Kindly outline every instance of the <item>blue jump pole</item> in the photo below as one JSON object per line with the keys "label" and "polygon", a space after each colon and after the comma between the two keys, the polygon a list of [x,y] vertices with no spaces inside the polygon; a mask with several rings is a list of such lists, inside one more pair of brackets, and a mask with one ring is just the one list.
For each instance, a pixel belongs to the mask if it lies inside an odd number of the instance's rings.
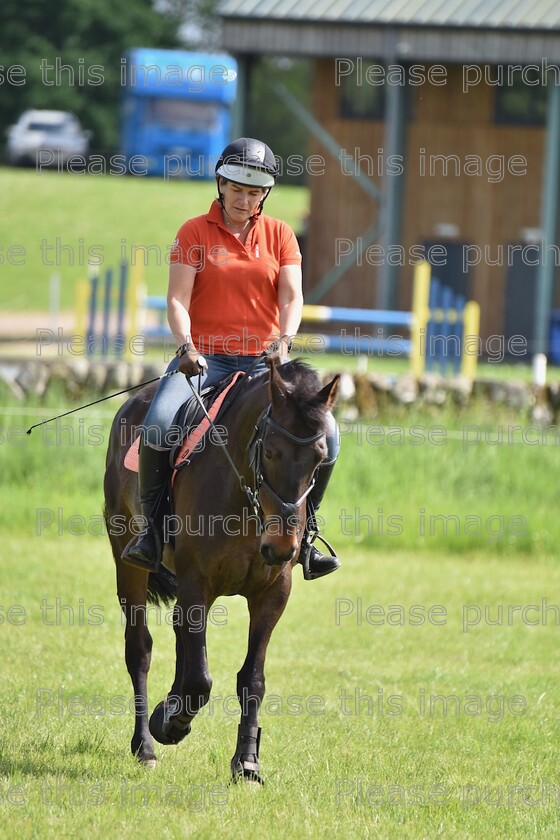
{"label": "blue jump pole", "polygon": [[441,290],[441,308],[443,314],[441,324],[441,350],[439,358],[439,366],[441,374],[445,377],[450,358],[454,353],[453,349],[449,350],[453,343],[450,339],[452,334],[452,326],[450,322],[450,317],[452,317],[453,303],[453,292],[451,288],[444,286]]}
{"label": "blue jump pole", "polygon": [[115,354],[118,358],[124,354],[125,346],[125,342],[124,323],[126,295],[128,267],[126,263],[122,263],[120,267],[118,303],[117,314],[117,321],[115,339]]}
{"label": "blue jump pole", "polygon": [[98,288],[99,278],[97,274],[90,279],[90,300],[88,318],[88,323],[86,337],[86,355],[92,355],[92,349],[95,338],[95,329],[97,302]]}
{"label": "blue jump pole", "polygon": [[430,316],[426,327],[425,370],[430,372],[433,368],[436,357],[434,343],[437,327],[434,317],[435,311],[439,306],[440,302],[441,286],[440,281],[436,278],[432,277],[430,285],[429,304]]}
{"label": "blue jump pole", "polygon": [[461,369],[462,355],[464,336],[464,313],[466,302],[465,297],[457,293],[454,306],[456,313],[456,319],[454,325],[453,333],[457,338],[456,347],[456,351],[453,358],[453,370],[455,374],[459,374]]}

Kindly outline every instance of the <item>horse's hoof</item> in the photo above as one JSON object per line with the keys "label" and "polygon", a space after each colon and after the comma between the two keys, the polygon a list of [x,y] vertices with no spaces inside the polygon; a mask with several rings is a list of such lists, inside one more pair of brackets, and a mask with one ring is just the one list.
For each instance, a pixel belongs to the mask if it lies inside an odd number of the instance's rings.
{"label": "horse's hoof", "polygon": [[138,760],[140,765],[144,768],[151,770],[156,769],[158,764],[158,760],[156,756],[144,759],[140,758]]}
{"label": "horse's hoof", "polygon": [[166,701],[161,701],[155,708],[150,718],[149,725],[150,732],[155,739],[160,743],[167,745],[175,745],[179,743],[190,733],[191,727],[190,721],[183,722],[177,718],[170,717]]}
{"label": "horse's hoof", "polygon": [[259,789],[264,786],[264,780],[258,771],[238,768],[234,770],[232,768],[232,778],[231,780],[233,784],[243,784],[244,787],[251,789]]}
{"label": "horse's hoof", "polygon": [[258,781],[254,780],[246,779],[245,778],[244,785],[246,789],[257,791],[262,789],[264,782],[260,776]]}
{"label": "horse's hoof", "polygon": [[245,789],[256,790],[260,790],[264,785],[264,779],[258,774],[239,774],[232,777],[232,783],[238,785],[242,785]]}
{"label": "horse's hoof", "polygon": [[131,742],[131,749],[133,756],[141,766],[154,767],[157,765],[157,758],[153,750],[153,745],[150,738],[150,745],[146,744],[143,739],[138,743],[134,738]]}

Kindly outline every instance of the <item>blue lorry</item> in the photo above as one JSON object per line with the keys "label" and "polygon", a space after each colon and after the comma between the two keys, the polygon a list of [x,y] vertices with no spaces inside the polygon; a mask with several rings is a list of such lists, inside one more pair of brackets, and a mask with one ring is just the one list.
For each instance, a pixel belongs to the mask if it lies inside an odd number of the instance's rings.
{"label": "blue lorry", "polygon": [[231,114],[237,91],[237,63],[232,57],[224,54],[210,54],[168,50],[139,48],[130,51],[121,61],[121,84],[123,92],[123,105],[121,150],[129,162],[135,158],[144,164],[139,168],[146,174],[168,178],[214,178],[214,167],[221,151],[231,139]]}

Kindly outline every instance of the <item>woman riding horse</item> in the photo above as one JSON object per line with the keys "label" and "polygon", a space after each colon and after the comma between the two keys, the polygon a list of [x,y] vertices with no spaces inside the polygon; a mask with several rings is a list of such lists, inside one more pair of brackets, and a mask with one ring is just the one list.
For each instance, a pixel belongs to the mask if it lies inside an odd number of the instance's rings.
{"label": "woman riding horse", "polygon": [[[277,341],[280,357],[286,358],[301,320],[303,300],[300,250],[294,232],[286,223],[262,214],[263,204],[278,176],[276,159],[268,146],[259,140],[241,137],[225,147],[216,166],[217,197],[207,214],[188,220],[179,230],[172,249],[168,293],[168,320],[178,348],[167,372],[178,370],[187,377],[197,377],[198,387],[217,381],[232,371],[251,370],[255,374],[267,369],[263,359],[255,366],[256,358]],[[139,485],[141,512],[150,525],[124,552],[123,558],[127,563],[149,571],[156,568],[161,538],[154,520],[154,508],[170,478],[169,452],[171,445],[167,434],[177,411],[190,394],[182,377],[172,376],[161,380],[145,421],[139,449]],[[309,499],[310,514],[318,509],[338,455],[338,429],[329,411],[327,437],[328,455],[318,470]],[[310,541],[308,528],[302,540],[299,558],[307,580],[320,577],[336,570],[340,564],[336,556],[322,554]]]}
{"label": "woman riding horse", "polygon": [[[269,358],[267,375],[245,376],[219,418],[228,448],[208,446],[199,451],[186,468],[177,470],[173,491],[174,516],[174,547],[166,547],[166,562],[156,573],[123,562],[123,551],[134,531],[139,509],[137,477],[125,464],[133,430],[143,423],[155,390],[151,384],[122,406],[113,422],[107,455],[104,486],[106,523],[116,566],[118,599],[125,617],[125,659],[134,690],[135,720],[130,750],[141,764],[155,766],[154,739],[164,744],[179,744],[189,733],[196,715],[209,701],[212,685],[207,656],[206,630],[211,609],[218,597],[238,595],[248,600],[249,630],[246,656],[237,675],[237,693],[240,709],[236,748],[231,764],[232,778],[260,782],[259,742],[260,738],[259,712],[265,692],[264,666],[269,641],[290,597],[292,575],[307,522],[306,504],[321,466],[328,458],[328,414],[337,396],[338,376],[323,387],[316,372],[300,360],[278,365],[278,358]],[[169,692],[148,717],[147,687],[153,641],[148,628],[147,600],[155,604],[175,602],[173,624],[176,640],[175,674]]]}

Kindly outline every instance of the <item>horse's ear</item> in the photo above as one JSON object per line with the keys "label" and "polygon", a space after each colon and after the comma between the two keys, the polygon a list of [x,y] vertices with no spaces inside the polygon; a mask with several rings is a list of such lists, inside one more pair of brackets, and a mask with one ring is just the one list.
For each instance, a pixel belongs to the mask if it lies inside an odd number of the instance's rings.
{"label": "horse's ear", "polygon": [[287,385],[279,374],[277,369],[281,361],[279,355],[274,355],[266,357],[266,364],[268,365],[270,373],[269,388],[271,401],[273,405],[277,405],[279,401],[283,401],[286,397],[289,391]]}
{"label": "horse's ear", "polygon": [[317,404],[324,404],[329,411],[334,404],[338,394],[339,389],[340,375],[337,374],[332,381],[322,388],[318,393],[315,399]]}

